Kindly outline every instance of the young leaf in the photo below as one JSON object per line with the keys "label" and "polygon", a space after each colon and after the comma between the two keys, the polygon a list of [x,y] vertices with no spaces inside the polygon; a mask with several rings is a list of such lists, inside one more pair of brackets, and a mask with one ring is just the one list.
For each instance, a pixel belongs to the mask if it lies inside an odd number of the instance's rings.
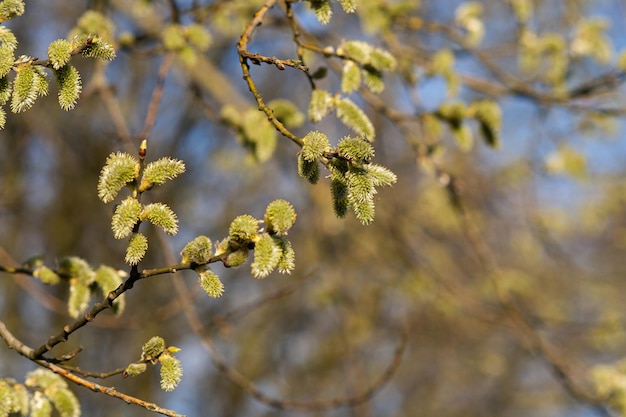
{"label": "young leaf", "polygon": [[4,21],[9,20],[15,17],[20,16],[24,13],[25,9],[24,0],[5,0],[0,2],[0,22]]}
{"label": "young leaf", "polygon": [[199,283],[201,287],[210,297],[215,298],[219,298],[224,292],[224,285],[220,280],[217,274],[212,271],[212,270],[207,268],[207,269],[198,272],[198,277]]}
{"label": "young leaf", "polygon": [[295,253],[291,245],[291,242],[285,238],[281,236],[282,237],[274,237],[274,240],[281,251],[281,255],[277,265],[278,272],[282,274],[290,274],[295,268]]}
{"label": "young leaf", "polygon": [[361,64],[368,64],[370,59],[370,54],[374,48],[369,44],[362,41],[346,41],[340,45],[338,52],[342,53],[351,59]]}
{"label": "young leaf", "polygon": [[70,42],[66,40],[62,39],[58,39],[49,44],[48,51],[48,56],[52,65],[53,69],[57,70],[64,66],[69,62],[71,58],[72,46]]}
{"label": "young leaf", "polygon": [[357,6],[357,0],[339,0],[339,2],[345,13],[352,13],[356,10]]}
{"label": "young leaf", "polygon": [[40,76],[31,65],[27,64],[16,68],[17,73],[13,81],[13,91],[11,105],[11,111],[14,113],[18,113],[27,110],[32,107],[39,93],[40,85]]}
{"label": "young leaf", "polygon": [[43,390],[51,390],[59,388],[63,388],[67,387],[67,383],[63,379],[62,377],[46,369],[41,368],[37,368],[26,375],[25,383],[24,383],[27,387],[36,388],[40,388]]}
{"label": "young leaf", "polygon": [[302,126],[305,121],[305,117],[294,104],[293,102],[285,99],[274,99],[268,103],[268,107],[270,107],[274,113],[274,116],[284,124],[288,128],[293,128]]}
{"label": "young leaf", "polygon": [[67,388],[61,388],[51,391],[46,391],[47,396],[53,404],[60,417],[79,417],[81,413],[80,405],[75,395]]}
{"label": "young leaf", "polygon": [[12,84],[9,82],[8,77],[2,77],[4,78],[0,78],[0,105],[4,105],[10,99],[12,90]]}
{"label": "young leaf", "polygon": [[76,318],[86,310],[89,305],[91,294],[89,287],[77,279],[72,279],[74,280],[70,280],[70,288],[68,304],[68,312],[72,318]]}
{"label": "young leaf", "polygon": [[375,137],[375,132],[373,124],[364,112],[354,102],[347,98],[342,98],[337,100],[336,99],[337,116],[344,124],[352,129],[358,134],[364,137],[369,141],[373,141]]}
{"label": "young leaf", "polygon": [[83,285],[88,286],[95,281],[95,272],[86,261],[78,257],[67,257],[60,260],[58,270],[59,274],[65,275],[71,279],[74,278],[78,279]]}
{"label": "young leaf", "polygon": [[243,264],[247,261],[249,254],[249,250],[246,248],[240,249],[229,254],[223,262],[224,266],[228,268],[237,267]]}
{"label": "young leaf", "polygon": [[148,248],[148,243],[147,239],[142,233],[137,233],[132,235],[129,241],[125,257],[125,262],[129,265],[133,266],[136,265],[143,259]]}
{"label": "young leaf", "polygon": [[[115,290],[122,282],[122,277],[126,275],[123,271],[115,269],[111,267],[102,265],[96,271],[95,281],[101,289],[103,296],[107,296],[109,292]],[[121,315],[125,308],[125,294],[122,294],[114,300],[112,308],[116,315]]]}
{"label": "young leaf", "polygon": [[181,252],[181,262],[184,263],[190,262],[198,264],[203,264],[209,261],[211,257],[212,242],[207,236],[202,235],[187,243]]}
{"label": "young leaf", "polygon": [[98,197],[105,203],[112,201],[123,187],[136,179],[139,169],[139,163],[132,155],[125,153],[117,152],[109,155],[106,161],[105,165],[101,171],[98,183]]}
{"label": "young leaf", "polygon": [[116,207],[112,220],[112,230],[116,239],[123,239],[131,234],[136,223],[139,221],[142,210],[141,203],[136,199],[129,196]]}
{"label": "young leaf", "polygon": [[183,372],[182,366],[179,360],[171,354],[168,353],[160,355],[159,360],[161,364],[160,375],[161,379],[160,383],[161,387],[164,391],[171,392],[177,387],[181,380]]}
{"label": "young leaf", "polygon": [[141,189],[144,190],[148,189],[155,185],[163,184],[165,181],[173,179],[185,172],[185,165],[183,161],[165,157],[155,161],[151,162],[147,164],[143,172],[141,183]]}
{"label": "young leaf", "polygon": [[55,71],[58,87],[58,101],[61,108],[66,111],[74,108],[82,90],[82,84],[80,74],[76,68],[71,65],[66,65]]}
{"label": "young leaf", "polygon": [[332,8],[329,0],[309,0],[310,5],[314,11],[317,18],[320,23],[325,24],[329,23],[332,16]]}
{"label": "young leaf", "polygon": [[340,140],[338,144],[339,155],[347,159],[362,162],[369,162],[374,156],[374,149],[371,144],[361,137],[353,137],[347,136]]}
{"label": "young leaf", "polygon": [[342,72],[341,87],[341,91],[346,94],[348,94],[356,90],[360,87],[362,81],[361,74],[361,68],[354,62],[349,60],[345,60]]}
{"label": "young leaf", "polygon": [[393,184],[397,181],[397,176],[393,172],[386,168],[382,166],[375,164],[368,164],[365,168],[369,175],[372,185],[376,187],[381,186],[389,186]]}
{"label": "young leaf", "polygon": [[318,182],[320,174],[319,169],[319,164],[317,160],[311,161],[305,158],[303,154],[299,152],[298,159],[298,172],[299,176],[308,180],[311,184],[315,184]]}
{"label": "young leaf", "polygon": [[326,116],[333,106],[333,101],[331,95],[327,90],[315,89],[312,93],[308,109],[308,116],[311,121],[315,123],[319,122]]}
{"label": "young leaf", "polygon": [[116,53],[112,45],[105,41],[99,37],[94,37],[86,40],[86,45],[81,51],[81,55],[86,57],[90,57],[108,61],[112,60],[116,57]]}
{"label": "young leaf", "polygon": [[267,277],[276,267],[282,255],[282,251],[281,250],[270,235],[265,234],[255,243],[254,256],[254,260],[251,266],[253,277],[261,279]]}
{"label": "young leaf", "polygon": [[348,187],[344,179],[337,175],[333,175],[331,182],[331,194],[333,205],[334,212],[337,217],[342,218],[346,216],[348,205]]}
{"label": "young leaf", "polygon": [[43,284],[50,285],[54,285],[60,282],[60,278],[57,273],[52,270],[44,265],[36,268],[33,272],[33,276],[39,279]]}
{"label": "young leaf", "polygon": [[153,224],[163,229],[167,234],[174,235],[178,232],[178,220],[175,213],[166,204],[160,203],[153,203],[145,206],[140,216],[142,220],[146,219]]}
{"label": "young leaf", "polygon": [[296,219],[296,213],[292,205],[285,200],[279,199],[270,203],[267,207],[264,219],[268,227],[268,232],[284,236],[293,225]]}
{"label": "young leaf", "polygon": [[326,135],[318,131],[312,131],[305,136],[303,140],[304,143],[301,151],[302,157],[306,160],[311,162],[316,161],[323,156],[324,152],[330,149],[329,141]]}
{"label": "young leaf", "polygon": [[229,237],[238,241],[248,241],[253,240],[257,233],[258,229],[258,225],[259,221],[250,215],[240,215],[233,220],[230,225],[229,230]]}
{"label": "young leaf", "polygon": [[474,118],[480,123],[480,130],[487,144],[496,149],[499,145],[499,137],[502,119],[502,110],[496,102],[486,100],[482,100],[471,104],[471,106],[474,110]]}
{"label": "young leaf", "polygon": [[2,44],[0,46],[0,78],[5,77],[10,71],[13,67],[15,60],[13,49],[10,45]]}
{"label": "young leaf", "polygon": [[155,364],[160,356],[165,350],[165,343],[164,339],[158,336],[154,336],[145,343],[142,347],[141,361],[149,361]]}
{"label": "young leaf", "polygon": [[371,92],[377,94],[383,92],[385,88],[383,77],[381,72],[370,67],[366,67],[363,72],[363,82]]}
{"label": "young leaf", "polygon": [[40,391],[36,391],[30,401],[29,407],[30,409],[30,417],[47,417],[51,416],[53,411],[52,404],[48,398]]}
{"label": "young leaf", "polygon": [[369,55],[369,59],[367,63],[371,67],[378,71],[394,71],[397,66],[397,61],[393,55],[387,51],[381,48],[374,48]]}

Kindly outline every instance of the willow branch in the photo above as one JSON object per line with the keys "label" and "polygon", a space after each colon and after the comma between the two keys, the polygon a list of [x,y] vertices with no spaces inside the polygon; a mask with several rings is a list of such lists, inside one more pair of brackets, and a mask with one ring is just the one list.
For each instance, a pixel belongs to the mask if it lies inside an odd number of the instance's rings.
{"label": "willow branch", "polygon": [[0,321],[0,336],[6,343],[9,348],[15,350],[23,356],[78,385],[82,386],[96,392],[104,394],[121,400],[128,404],[135,404],[147,410],[160,414],[173,417],[183,417],[175,411],[159,407],[157,405],[123,393],[112,387],[103,386],[84,379],[68,370],[45,359],[35,359],[34,350],[23,343],[12,334],[7,328],[4,322]]}
{"label": "willow branch", "polygon": [[[247,84],[250,91],[254,97],[257,103],[257,107],[266,114],[267,118],[282,135],[288,138],[301,147],[304,145],[303,139],[298,137],[286,128],[283,123],[277,119],[270,108],[265,103],[250,73],[249,62],[251,56],[255,57],[255,60],[260,62],[261,56],[257,54],[251,54],[247,48],[256,27],[260,26],[267,12],[276,4],[277,0],[267,0],[257,11],[254,15],[253,19],[247,24],[237,44],[240,64],[243,73],[243,77]],[[264,62],[269,62],[277,65],[276,59],[263,57]],[[282,61],[278,64],[286,66]]]}

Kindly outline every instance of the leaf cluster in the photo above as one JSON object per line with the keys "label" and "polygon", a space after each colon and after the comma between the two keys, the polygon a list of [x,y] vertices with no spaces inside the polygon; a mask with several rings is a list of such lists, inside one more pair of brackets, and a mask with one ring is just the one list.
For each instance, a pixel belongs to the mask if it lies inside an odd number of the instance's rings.
{"label": "leaf cluster", "polygon": [[98,195],[101,200],[106,203],[113,201],[124,187],[131,188],[131,194],[116,206],[111,222],[113,234],[116,239],[122,239],[130,236],[126,252],[125,261],[130,265],[137,265],[144,257],[148,248],[147,238],[139,230],[139,226],[143,221],[147,221],[160,228],[166,233],[174,236],[178,231],[178,220],[176,214],[168,205],[161,203],[142,204],[139,199],[142,193],[179,176],[186,170],[183,161],[165,157],[145,165],[128,153],[117,152],[109,155],[101,171],[98,183]]}
{"label": "leaf cluster", "polygon": [[342,97],[338,95],[332,96],[328,91],[320,89],[315,89],[312,93],[308,109],[308,117],[313,122],[319,122],[332,110],[336,110],[336,115],[342,123],[359,135],[367,138],[370,140],[375,140],[375,131],[374,126],[370,119],[360,107],[350,99],[346,97]]}
{"label": "leaf cluster", "polygon": [[80,405],[76,397],[71,391],[63,378],[48,370],[40,368],[30,372],[26,376],[24,384],[19,383],[11,379],[0,379],[0,416],[34,416],[49,417],[56,414],[62,417],[79,417],[81,413]]}
{"label": "leaf cluster", "polygon": [[500,107],[497,102],[485,99],[476,101],[471,103],[467,106],[461,102],[448,102],[441,104],[437,110],[433,113],[436,118],[448,125],[453,136],[462,150],[470,150],[473,146],[473,137],[472,132],[466,121],[473,118],[478,124],[480,132],[485,144],[493,148],[499,147],[500,141],[500,133],[502,121],[502,112]]}
{"label": "leaf cluster", "polygon": [[[16,59],[14,53],[19,41],[9,27],[0,26],[0,105],[4,106],[10,99],[10,108],[12,113],[18,113],[31,109],[38,97],[47,96],[49,89],[49,83],[47,69],[52,71],[56,79],[58,87],[58,103],[63,110],[70,110],[74,108],[82,90],[82,84],[80,74],[76,68],[70,64],[72,57],[79,54],[87,57],[110,61],[115,58],[115,51],[112,45],[100,37],[90,34],[78,34],[70,40],[58,39],[50,43],[47,49],[48,61],[41,61],[29,56],[23,55]],[[19,16],[24,12],[24,1],[0,1],[0,22]],[[0,130],[4,127],[6,120],[6,111],[0,106],[0,126]],[[16,75],[10,80],[9,75],[12,70]]]}
{"label": "leaf cluster", "polygon": [[143,346],[140,361],[128,365],[123,373],[124,377],[134,377],[146,371],[148,362],[153,365],[160,364],[160,385],[163,390],[169,392],[174,390],[180,382],[183,374],[183,370],[181,362],[173,354],[181,350],[173,346],[166,346],[164,339],[159,336],[155,336],[148,340]]}

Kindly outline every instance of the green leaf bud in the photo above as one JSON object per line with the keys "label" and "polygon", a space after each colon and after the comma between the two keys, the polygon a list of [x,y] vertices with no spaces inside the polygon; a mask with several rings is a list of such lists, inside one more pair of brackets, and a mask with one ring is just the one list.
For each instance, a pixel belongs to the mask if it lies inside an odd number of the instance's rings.
{"label": "green leaf bud", "polygon": [[134,377],[139,375],[146,371],[147,367],[147,363],[132,363],[128,365],[124,371],[123,376],[126,377]]}
{"label": "green leaf bud", "polygon": [[71,279],[75,278],[86,286],[88,286],[95,281],[95,272],[86,261],[78,257],[65,257],[59,261],[58,273],[68,276]]}
{"label": "green leaf bud", "polygon": [[264,219],[268,227],[268,233],[275,233],[279,235],[285,235],[293,225],[296,219],[296,213],[292,205],[284,200],[280,199],[272,202],[267,206]]}
{"label": "green leaf bud", "polygon": [[172,211],[170,207],[162,203],[153,203],[145,206],[144,207],[140,217],[143,220],[148,220],[148,221],[164,230],[167,234],[174,235],[178,232],[178,220],[176,214]]}
{"label": "green leaf bud", "polygon": [[81,413],[80,405],[75,395],[67,388],[63,388],[45,392],[57,411],[60,417],[79,417]]}
{"label": "green leaf bud", "polygon": [[0,44],[0,78],[5,77],[10,71],[13,67],[15,60],[13,48],[9,46],[4,44]]}
{"label": "green leaf bud", "polygon": [[165,342],[163,338],[158,336],[154,336],[145,343],[142,347],[141,361],[149,361],[156,365],[158,357],[165,351]]}
{"label": "green leaf bud", "polygon": [[82,90],[82,83],[80,74],[76,68],[71,65],[66,65],[55,71],[58,88],[58,101],[61,108],[66,111],[74,108]]}
{"label": "green leaf bud", "polygon": [[129,265],[133,266],[138,264],[144,257],[147,251],[148,247],[148,243],[147,239],[143,234],[139,233],[135,233],[130,237],[125,257],[125,262]]}
{"label": "green leaf bud", "polygon": [[11,111],[14,113],[18,113],[27,110],[32,107],[39,93],[40,85],[40,75],[30,64],[26,64],[16,67],[15,69],[17,73],[13,81],[13,89],[11,105]]}
{"label": "green leaf bud", "polygon": [[161,37],[163,44],[164,48],[169,51],[176,51],[182,49],[186,45],[186,41],[183,33],[182,26],[178,24],[170,24],[164,28],[161,32]]}
{"label": "green leaf bud", "polygon": [[499,138],[502,119],[502,111],[500,107],[496,102],[485,100],[473,102],[470,108],[474,111],[474,118],[480,123],[480,130],[487,145],[494,148],[498,147],[501,139]]}
{"label": "green leaf bud", "polygon": [[252,216],[247,214],[245,215],[241,215],[235,218],[231,223],[229,229],[229,236],[233,239],[239,241],[251,241],[256,237],[258,229],[258,225],[259,221]]}
{"label": "green leaf bud", "polygon": [[122,239],[130,235],[133,231],[134,227],[139,220],[142,210],[141,203],[136,199],[129,196],[116,207],[112,220],[112,230],[116,239]]}
{"label": "green leaf bud", "polygon": [[209,296],[213,298],[217,298],[221,296],[224,292],[224,285],[220,280],[217,274],[210,269],[206,269],[198,272],[198,280],[201,287]]}
{"label": "green leaf bud", "polygon": [[8,77],[4,76],[6,77],[0,78],[0,105],[4,105],[10,99],[12,90],[12,84],[9,82]]}
{"label": "green leaf bud", "polygon": [[466,117],[466,110],[465,105],[461,102],[455,102],[451,103],[442,103],[436,112],[435,115],[441,119],[447,121],[452,129],[456,129],[460,128],[464,118]]}
{"label": "green leaf bud", "polygon": [[274,240],[270,235],[265,234],[255,243],[254,256],[254,260],[251,266],[253,277],[261,279],[267,277],[277,266],[282,254],[282,252]]}
{"label": "green leaf bud", "polygon": [[356,10],[357,6],[357,0],[339,0],[339,2],[345,13],[352,13]]}
{"label": "green leaf bud", "polygon": [[244,249],[240,249],[228,254],[226,258],[223,262],[224,266],[228,268],[237,267],[243,264],[247,261],[249,254],[249,250],[245,248]]}
{"label": "green leaf bud", "polygon": [[70,279],[70,287],[68,305],[68,312],[72,318],[76,318],[82,314],[88,308],[91,297],[91,292],[89,287],[80,281],[76,279]]}
{"label": "green leaf bud", "polygon": [[332,7],[329,0],[309,0],[310,5],[314,12],[319,22],[323,24],[328,24],[332,16]]}
{"label": "green leaf bud", "polygon": [[24,0],[4,0],[0,2],[0,22],[12,19],[23,14],[25,10]]}
{"label": "green leaf bud", "polygon": [[291,101],[284,99],[274,99],[267,104],[272,109],[274,116],[284,124],[288,128],[295,128],[303,125],[305,121],[305,116]]}
{"label": "green leaf bud", "polygon": [[181,380],[183,372],[182,366],[179,360],[171,354],[163,354],[158,358],[161,364],[160,373],[161,380],[160,383],[161,387],[164,391],[171,392],[177,387]]}
{"label": "green leaf bud", "polygon": [[187,243],[181,252],[181,262],[184,263],[190,262],[198,264],[205,264],[211,259],[212,241],[206,236],[202,235],[197,237],[193,240]]}
{"label": "green leaf bud", "polygon": [[328,91],[319,89],[314,89],[312,93],[308,109],[308,116],[311,121],[315,123],[321,121],[328,113],[332,108],[334,104],[331,95]]}
{"label": "green leaf bud", "polygon": [[373,125],[369,118],[362,109],[357,106],[354,102],[347,98],[342,98],[337,100],[336,99],[337,116],[343,123],[354,131],[368,140],[373,141],[375,137],[375,130]]}
{"label": "green leaf bud", "polygon": [[301,153],[306,160],[311,161],[315,161],[322,157],[326,151],[328,151],[330,148],[329,140],[325,134],[318,131],[312,131],[305,136],[303,140],[303,145]]}
{"label": "green leaf bud", "polygon": [[211,35],[207,29],[203,26],[196,23],[192,23],[184,28],[184,33],[190,45],[200,51],[206,51],[209,47],[212,41]]}
{"label": "green leaf bud", "polygon": [[338,145],[339,155],[349,160],[354,160],[360,162],[364,162],[368,163],[374,156],[375,151],[371,144],[361,137],[355,137],[347,136],[339,141]]}
{"label": "green leaf bud", "polygon": [[369,67],[366,67],[363,73],[363,80],[368,89],[373,93],[378,94],[384,92],[385,86],[383,79],[382,73]]}
{"label": "green leaf bud", "polygon": [[98,183],[98,197],[105,203],[112,201],[123,187],[135,180],[139,171],[139,163],[132,155],[125,153],[117,152],[109,155],[106,161],[105,165],[101,171]]}
{"label": "green leaf bud", "polygon": [[33,276],[38,279],[44,284],[49,285],[54,285],[60,282],[60,278],[57,273],[52,270],[44,265],[36,268],[33,272]]}
{"label": "green leaf bud", "polygon": [[71,58],[72,46],[70,42],[64,39],[59,39],[54,41],[49,45],[48,50],[48,56],[52,65],[53,69],[57,70],[64,66],[69,62]]}
{"label": "green leaf bud", "polygon": [[331,194],[333,205],[334,212],[337,217],[342,218],[346,216],[348,205],[348,187],[344,179],[334,175],[331,180]]}
{"label": "green leaf bud", "polygon": [[397,176],[391,171],[385,167],[375,164],[368,164],[365,169],[366,169],[369,175],[371,183],[376,187],[381,186],[389,186],[397,182]]}
{"label": "green leaf bud", "polygon": [[395,58],[392,54],[385,50],[380,48],[374,48],[369,55],[369,59],[367,64],[379,71],[394,71],[397,66],[397,62]]}
{"label": "green leaf bud", "polygon": [[[96,270],[96,276],[95,281],[101,289],[103,296],[107,296],[110,292],[114,290],[122,284],[122,278],[126,276],[126,272],[102,265]],[[116,315],[121,315],[125,308],[125,294],[122,294],[114,300],[112,307]]]}
{"label": "green leaf bud", "polygon": [[[53,409],[52,404],[48,398],[40,391],[36,391],[31,398],[29,406],[30,410],[30,417],[51,417]],[[26,413],[23,415],[27,415]]]}
{"label": "green leaf bud", "polygon": [[281,236],[282,237],[274,237],[274,239],[281,251],[281,255],[277,265],[278,272],[282,274],[290,274],[295,268],[295,253],[291,245],[291,242],[285,238]]}
{"label": "green leaf bud", "polygon": [[361,85],[362,79],[361,74],[362,70],[355,62],[348,60],[344,62],[342,73],[341,84],[341,91],[346,94],[348,94],[358,89]]}
{"label": "green leaf bud", "polygon": [[186,167],[183,161],[165,157],[155,161],[148,163],[144,169],[141,184],[141,191],[151,188],[154,184],[163,184],[165,181],[173,179],[185,172]]}
{"label": "green leaf bud", "polygon": [[0,26],[0,46],[7,47],[9,51],[14,51],[18,44],[17,38],[11,30],[11,29],[5,26]]}
{"label": "green leaf bud", "polygon": [[342,43],[338,50],[338,52],[361,64],[365,64],[369,63],[370,57],[373,47],[369,44],[365,42],[361,41],[347,41]]}
{"label": "green leaf bud", "polygon": [[81,55],[88,57],[95,58],[107,61],[113,60],[116,56],[115,50],[112,45],[105,41],[99,37],[93,37],[86,40],[86,45],[81,51]]}
{"label": "green leaf bud", "polygon": [[306,159],[302,153],[298,153],[298,172],[299,176],[308,180],[311,184],[315,184],[318,182],[320,175],[320,171],[319,164],[317,160],[310,161]]}

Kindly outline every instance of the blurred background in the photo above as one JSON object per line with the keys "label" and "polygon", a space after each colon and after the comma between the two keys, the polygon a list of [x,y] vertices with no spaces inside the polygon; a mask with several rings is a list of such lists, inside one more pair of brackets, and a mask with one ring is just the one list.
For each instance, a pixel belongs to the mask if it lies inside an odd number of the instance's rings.
{"label": "blurred background", "polygon": [[[175,264],[184,244],[202,233],[215,241],[226,237],[233,217],[246,213],[261,218],[268,203],[279,198],[292,202],[299,217],[289,236],[296,254],[295,272],[254,280],[247,264],[235,269],[213,266],[225,285],[225,295],[215,300],[204,295],[192,271],[142,280],[126,294],[127,308],[120,318],[107,311],[52,352],[59,356],[83,345],[84,350],[70,363],[86,371],[107,372],[139,359],[142,344],[156,334],[180,349],[184,378],[174,393],[161,392],[157,367],[135,378],[116,377],[97,382],[190,416],[264,416],[291,415],[342,416],[596,416],[619,412],[618,392],[607,402],[607,386],[597,382],[597,366],[611,366],[622,358],[626,347],[624,257],[626,246],[624,103],[623,81],[626,5],[618,0],[579,0],[564,2],[525,0],[462,2],[450,0],[362,0],[350,15],[334,0],[331,22],[320,24],[307,1],[290,4],[305,43],[337,47],[343,40],[361,40],[390,51],[398,61],[397,71],[384,75],[386,88],[379,96],[360,90],[348,96],[368,114],[377,131],[375,161],[398,174],[396,185],[378,190],[374,223],[363,227],[350,211],[344,220],[334,216],[327,178],[314,185],[297,176],[297,145],[276,133],[276,149],[266,161],[255,160],[242,144],[240,125],[221,116],[228,105],[244,117],[257,106],[242,77],[235,43],[264,1],[144,0],[56,1],[28,0],[25,15],[5,23],[19,38],[18,53],[45,59],[47,45],[80,25],[109,39],[119,51],[111,63],[74,58],[83,78],[83,93],[74,111],[59,110],[55,87],[28,112],[9,115],[0,135],[0,264],[14,266],[37,254],[52,268],[64,256],[79,256],[95,267],[102,264],[124,270],[125,242],[114,239],[109,225],[114,206],[97,198],[97,177],[109,152],[135,152],[167,47],[162,33],[170,23],[201,24],[212,36],[208,49],[191,57],[177,55],[165,80],[163,96],[149,140],[147,160],[168,156],[186,161],[187,173],[145,195],[148,200],[167,202],[180,218],[180,233],[173,238],[146,226],[150,249],[139,269]],[[27,276],[2,274],[0,278],[0,318],[21,341],[35,348],[73,321],[66,312],[67,286],[46,287]],[[173,280],[183,281],[201,322],[226,361],[271,398],[306,402],[361,395],[374,385],[381,389],[359,405],[310,411],[283,409],[264,404],[217,369],[201,337],[188,325]],[[503,112],[498,148],[486,144],[474,119],[463,122],[471,136],[459,136],[436,113],[444,103],[470,103],[481,98],[497,102]],[[288,99],[306,116],[311,92],[310,80],[297,69],[250,65],[252,76],[265,100]],[[269,57],[298,58],[284,2],[279,1],[255,32],[249,50]],[[73,386],[87,416],[152,416],[152,412]],[[326,66],[329,74],[315,84],[333,93],[340,90],[342,60],[306,50],[303,58],[311,73]],[[316,124],[307,122],[291,131],[300,137],[315,129],[325,132],[333,144],[352,132],[332,114]],[[1,345],[0,375],[20,380],[37,366]],[[90,9],[106,16],[109,25],[83,18]],[[377,382],[391,366],[393,371],[380,387]]]}

